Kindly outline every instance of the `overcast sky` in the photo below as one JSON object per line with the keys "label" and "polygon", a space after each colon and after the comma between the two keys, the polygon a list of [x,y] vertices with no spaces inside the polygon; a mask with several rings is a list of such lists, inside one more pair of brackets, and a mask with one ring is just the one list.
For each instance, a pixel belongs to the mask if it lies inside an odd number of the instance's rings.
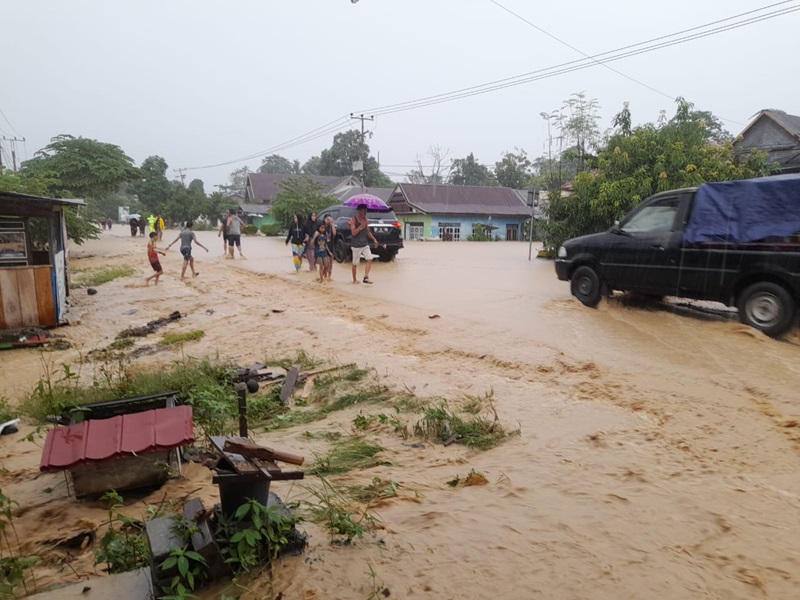
{"label": "overcast sky", "polygon": [[[0,68],[1,135],[22,135],[28,141],[17,149],[29,157],[56,135],[65,133],[117,144],[138,163],[153,153],[164,157],[172,169],[223,163],[273,148],[348,114],[464,88],[585,58],[487,0],[311,0],[2,0],[3,59]],[[604,129],[627,100],[636,123],[656,120],[661,109],[674,113],[673,97],[680,95],[723,118],[728,129],[735,134],[761,108],[777,108],[800,115],[800,81],[793,66],[797,57],[800,11],[720,34],[610,63],[621,75],[598,66],[469,98],[377,117],[369,144],[384,168],[397,181],[432,144],[450,150],[449,158],[462,158],[472,151],[479,160],[492,166],[504,150],[522,147],[532,156],[544,153],[547,128],[539,113],[558,109],[571,93],[583,91],[600,102]],[[547,3],[524,0],[497,0],[501,4],[585,54],[598,54],[765,6],[778,0],[659,0],[563,0]],[[210,192],[236,167],[260,165],[257,158],[225,166],[187,171],[187,179],[201,178]],[[331,144],[333,133],[279,153],[303,161]],[[797,0],[770,10],[799,7]]]}

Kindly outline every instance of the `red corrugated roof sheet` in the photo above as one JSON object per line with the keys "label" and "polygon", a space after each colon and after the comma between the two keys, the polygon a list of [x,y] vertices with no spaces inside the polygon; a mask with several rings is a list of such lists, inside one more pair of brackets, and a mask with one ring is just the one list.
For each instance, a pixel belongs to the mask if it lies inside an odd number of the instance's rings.
{"label": "red corrugated roof sheet", "polygon": [[50,430],[47,435],[40,466],[41,471],[54,471],[69,468],[82,463],[100,462],[125,456],[167,450],[194,442],[192,412],[192,406],[177,406],[118,416],[109,419],[89,420],[73,425]]}

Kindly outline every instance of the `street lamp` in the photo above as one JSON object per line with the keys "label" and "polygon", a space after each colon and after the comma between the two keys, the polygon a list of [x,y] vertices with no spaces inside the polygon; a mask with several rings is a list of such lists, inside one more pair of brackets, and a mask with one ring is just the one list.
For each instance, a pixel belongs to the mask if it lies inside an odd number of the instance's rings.
{"label": "street lamp", "polygon": [[529,231],[529,262],[532,258],[532,246],[535,222],[534,208],[539,206],[539,193],[538,189],[532,189],[527,192],[527,203],[531,210],[531,217]]}

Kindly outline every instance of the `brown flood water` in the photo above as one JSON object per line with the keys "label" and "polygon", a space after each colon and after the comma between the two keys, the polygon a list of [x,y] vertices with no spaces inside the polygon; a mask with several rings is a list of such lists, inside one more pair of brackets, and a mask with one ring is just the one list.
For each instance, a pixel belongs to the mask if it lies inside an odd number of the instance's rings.
{"label": "brown flood water", "polygon": [[[797,332],[779,343],[720,315],[720,307],[699,305],[688,310],[682,302],[636,306],[623,297],[604,301],[597,310],[586,309],[569,296],[568,284],[556,280],[551,261],[527,260],[528,246],[521,243],[409,243],[394,263],[372,265],[373,286],[350,284],[350,266],[335,264],[333,284],[317,284],[310,273],[294,274],[289,250],[280,239],[244,239],[245,261],[221,259],[221,241],[208,231],[197,234],[212,252],[195,249],[199,278],[179,281],[180,255],[173,251],[162,261],[167,273],[157,288],[140,284],[147,273],[143,239],[131,240],[120,229],[73,251],[79,266],[128,263],[137,267],[137,277],[100,286],[96,297],[77,292],[74,298],[83,317],[79,325],[59,330],[85,351],[108,344],[121,329],[179,310],[188,314],[175,330],[204,329],[207,337],[183,350],[191,356],[219,353],[242,363],[303,348],[316,356],[372,366],[383,381],[421,396],[493,393],[501,421],[521,435],[486,453],[431,445],[415,450],[393,436],[371,433],[393,465],[345,475],[338,481],[367,483],[375,476],[397,480],[409,493],[378,508],[386,530],[351,547],[332,547],[318,526],[303,524],[311,543],[305,557],[282,560],[274,566],[272,591],[257,597],[363,599],[370,594],[369,565],[394,597],[618,600],[622,598],[788,599],[800,596],[800,423]],[[3,492],[22,504],[17,526],[31,552],[47,540],[97,526],[105,516],[99,504],[69,499],[62,476],[37,476],[39,449],[12,436],[0,439]],[[31,389],[43,369],[37,352],[0,353],[0,386],[13,398]],[[309,456],[325,446],[302,437],[305,431],[349,430],[355,410],[335,414],[327,421],[263,436],[266,441]],[[211,504],[216,493],[205,468],[191,467],[184,481],[171,481],[166,490],[174,498],[196,489]],[[54,561],[40,570],[40,585],[78,579]],[[486,475],[489,485],[451,488],[445,482],[474,469]],[[304,498],[303,486],[279,483],[272,488],[288,501]],[[88,551],[70,563],[80,575],[96,571]],[[77,350],[45,355],[75,365]],[[179,358],[177,351],[140,359],[151,363]],[[142,505],[130,501],[130,513],[141,515]],[[164,489],[148,500],[160,502]],[[250,587],[266,589],[263,580]]]}

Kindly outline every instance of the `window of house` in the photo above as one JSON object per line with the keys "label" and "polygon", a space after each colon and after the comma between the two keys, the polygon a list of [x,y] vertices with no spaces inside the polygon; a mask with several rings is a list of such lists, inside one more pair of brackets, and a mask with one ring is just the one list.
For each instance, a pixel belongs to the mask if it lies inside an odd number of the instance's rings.
{"label": "window of house", "polygon": [[506,229],[506,241],[519,241],[519,224],[507,224]]}
{"label": "window of house", "polygon": [[460,241],[460,223],[439,223],[439,236],[442,241]]}
{"label": "window of house", "polygon": [[424,223],[420,222],[409,222],[407,232],[408,230],[408,240],[416,240],[424,238]]}

